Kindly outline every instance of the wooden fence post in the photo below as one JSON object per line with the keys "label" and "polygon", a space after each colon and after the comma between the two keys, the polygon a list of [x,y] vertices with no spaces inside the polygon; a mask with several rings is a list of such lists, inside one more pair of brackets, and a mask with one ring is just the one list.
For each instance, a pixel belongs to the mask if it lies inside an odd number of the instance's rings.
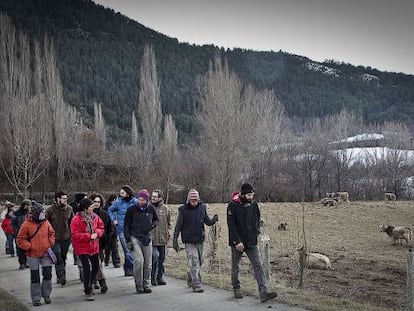
{"label": "wooden fence post", "polygon": [[407,279],[406,288],[407,294],[406,292],[407,300],[407,306],[406,310],[409,311],[414,311],[413,298],[413,253],[411,247],[408,251],[407,256]]}

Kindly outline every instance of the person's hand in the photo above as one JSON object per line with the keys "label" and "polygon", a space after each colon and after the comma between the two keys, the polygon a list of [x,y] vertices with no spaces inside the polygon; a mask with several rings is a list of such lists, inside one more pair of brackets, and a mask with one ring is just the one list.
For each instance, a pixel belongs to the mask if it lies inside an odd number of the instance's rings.
{"label": "person's hand", "polygon": [[241,242],[237,244],[236,243],[235,247],[238,251],[243,252],[245,248],[243,243]]}
{"label": "person's hand", "polygon": [[118,222],[119,221],[115,220],[112,222],[115,227],[118,223]]}
{"label": "person's hand", "polygon": [[176,252],[180,251],[179,250],[179,245],[177,240],[173,240],[173,247]]}
{"label": "person's hand", "polygon": [[133,249],[133,244],[131,241],[129,243],[128,241],[126,245],[128,249],[132,251]]}
{"label": "person's hand", "polygon": [[91,240],[93,240],[97,239],[98,235],[97,233],[92,233],[91,236]]}
{"label": "person's hand", "polygon": [[213,217],[213,219],[214,223],[218,222],[218,216],[216,213]]}

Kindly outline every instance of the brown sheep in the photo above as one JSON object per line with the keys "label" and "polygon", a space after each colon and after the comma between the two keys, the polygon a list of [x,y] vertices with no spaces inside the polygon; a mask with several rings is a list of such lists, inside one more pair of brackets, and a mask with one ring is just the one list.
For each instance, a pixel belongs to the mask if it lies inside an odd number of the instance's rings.
{"label": "brown sheep", "polygon": [[[325,270],[332,269],[331,265],[330,260],[326,255],[318,253],[307,253],[306,256],[306,265],[308,269],[314,269]],[[300,255],[299,260],[300,263],[304,263],[305,254],[304,254],[303,250],[303,246],[298,250]]]}
{"label": "brown sheep", "polygon": [[281,231],[286,231],[288,229],[288,225],[286,221],[285,223],[280,223],[278,227],[276,228]]}
{"label": "brown sheep", "polygon": [[391,225],[383,225],[381,228],[381,232],[384,232],[394,240],[393,245],[396,245],[398,241],[401,246],[402,244],[402,240],[405,240],[406,244],[410,243],[407,241],[411,241],[412,237],[412,232],[410,228],[409,227],[399,226],[395,227]]}

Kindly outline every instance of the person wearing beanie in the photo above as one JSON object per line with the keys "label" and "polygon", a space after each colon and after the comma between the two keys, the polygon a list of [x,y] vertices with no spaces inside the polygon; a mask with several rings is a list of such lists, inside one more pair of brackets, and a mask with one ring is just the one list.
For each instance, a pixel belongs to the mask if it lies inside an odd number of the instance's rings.
{"label": "person wearing beanie", "polygon": [[187,198],[187,202],[183,205],[179,207],[179,212],[176,223],[173,240],[173,248],[177,253],[180,249],[178,242],[178,238],[181,233],[181,240],[185,245],[185,249],[189,266],[189,270],[187,273],[187,285],[192,288],[194,292],[200,293],[204,291],[201,285],[201,268],[203,256],[203,245],[205,238],[205,230],[204,225],[213,226],[218,220],[218,216],[214,215],[211,219],[208,215],[206,205],[200,201],[200,197],[198,191],[192,188],[188,193]]}
{"label": "person wearing beanie", "polygon": [[124,222],[125,226],[124,234],[129,248],[132,249],[134,257],[133,268],[133,273],[135,281],[136,292],[139,294],[144,293],[151,293],[152,291],[149,287],[151,274],[152,252],[152,235],[151,231],[158,225],[158,218],[153,206],[149,202],[149,192],[145,189],[139,191],[137,195],[138,199],[137,205],[129,207],[126,213]]}
{"label": "person wearing beanie", "polygon": [[104,224],[100,217],[92,211],[100,205],[88,198],[84,198],[79,203],[79,212],[74,216],[70,226],[71,230],[73,247],[74,251],[79,258],[83,268],[83,283],[86,300],[91,301],[95,299],[93,294],[92,283],[96,276],[99,270],[99,238],[101,238],[104,232]]}
{"label": "person wearing beanie", "polygon": [[[27,199],[23,200],[18,210],[14,213],[14,217],[11,222],[13,229],[14,237],[17,237],[17,235],[22,225],[27,218],[30,212],[31,204],[31,200]],[[18,258],[19,266],[19,270],[24,270],[25,268],[29,268],[28,264],[27,263],[27,259],[26,252],[23,250],[16,244],[16,251]]]}
{"label": "person wearing beanie", "polygon": [[131,187],[127,185],[120,188],[118,197],[108,209],[108,214],[112,222],[113,226],[115,226],[118,237],[124,252],[124,263],[123,267],[125,276],[133,276],[133,265],[134,259],[133,255],[127,246],[127,242],[125,238],[124,229],[124,221],[127,210],[131,207],[136,206],[137,202],[138,202]]}
{"label": "person wearing beanie", "polygon": [[151,204],[155,210],[159,220],[157,227],[153,230],[152,253],[152,259],[151,282],[152,286],[161,285],[166,285],[166,280],[165,282],[164,275],[165,271],[164,264],[166,257],[166,248],[169,240],[171,227],[171,219],[170,210],[167,205],[164,204],[164,193],[160,190],[157,189],[152,191],[151,196]]}
{"label": "person wearing beanie", "polygon": [[71,241],[71,235],[70,224],[73,217],[73,209],[68,203],[68,195],[62,191],[55,192],[55,203],[47,209],[46,214],[47,219],[51,224],[55,231],[56,240],[53,250],[57,258],[57,262],[55,266],[57,280],[63,287],[66,283],[66,263],[67,255]]}
{"label": "person wearing beanie", "polygon": [[258,284],[260,299],[263,302],[277,297],[277,293],[268,291],[266,279],[259,250],[257,244],[257,238],[260,232],[260,211],[257,202],[254,201],[254,189],[252,185],[248,183],[244,183],[241,187],[239,195],[232,195],[232,200],[227,207],[227,220],[229,236],[229,245],[231,248],[231,263],[231,280],[235,298],[239,299],[243,298],[240,288],[239,274],[240,266],[240,261],[243,253],[246,253],[253,267],[255,278]]}
{"label": "person wearing beanie", "polygon": [[[55,231],[47,219],[46,219],[44,207],[39,202],[31,201],[31,212],[22,225],[17,235],[16,240],[17,245],[26,252],[28,262],[30,269],[30,290],[32,302],[34,306],[41,306],[41,298],[43,298],[46,304],[50,304],[51,300],[50,296],[52,291],[52,263],[47,252],[55,243]],[[39,267],[41,267],[43,278],[41,282]]]}

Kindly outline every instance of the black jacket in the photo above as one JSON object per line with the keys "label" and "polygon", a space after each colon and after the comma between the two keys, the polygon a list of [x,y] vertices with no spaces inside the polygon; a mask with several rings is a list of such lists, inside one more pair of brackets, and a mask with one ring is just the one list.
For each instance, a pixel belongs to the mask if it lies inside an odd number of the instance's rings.
{"label": "black jacket", "polygon": [[105,246],[109,244],[112,236],[113,234],[113,230],[112,223],[106,211],[100,208],[96,208],[95,210],[94,208],[94,213],[98,215],[101,219],[104,224],[104,232],[102,236],[99,240],[100,248],[104,250]]}
{"label": "black jacket", "polygon": [[183,243],[187,243],[196,244],[203,243],[205,239],[205,233],[204,224],[210,226],[215,223],[214,219],[210,219],[207,213],[207,209],[204,203],[200,202],[197,207],[192,207],[187,203],[183,205],[179,208],[179,214],[176,223],[174,235],[174,240],[177,240],[181,231],[181,239]]}
{"label": "black jacket", "polygon": [[243,204],[238,196],[232,201],[228,204],[227,211],[227,220],[229,236],[229,245],[234,246],[243,241],[244,247],[251,247],[257,245],[257,237],[260,233],[260,211],[257,202],[253,201],[252,203],[248,204]]}
{"label": "black jacket", "polygon": [[158,223],[158,217],[152,205],[148,204],[145,208],[138,207],[137,205],[133,205],[127,209],[124,221],[124,230],[125,238],[127,242],[131,241],[131,236],[133,236],[139,240],[143,245],[148,246],[151,241],[152,237],[151,230],[155,228]]}

